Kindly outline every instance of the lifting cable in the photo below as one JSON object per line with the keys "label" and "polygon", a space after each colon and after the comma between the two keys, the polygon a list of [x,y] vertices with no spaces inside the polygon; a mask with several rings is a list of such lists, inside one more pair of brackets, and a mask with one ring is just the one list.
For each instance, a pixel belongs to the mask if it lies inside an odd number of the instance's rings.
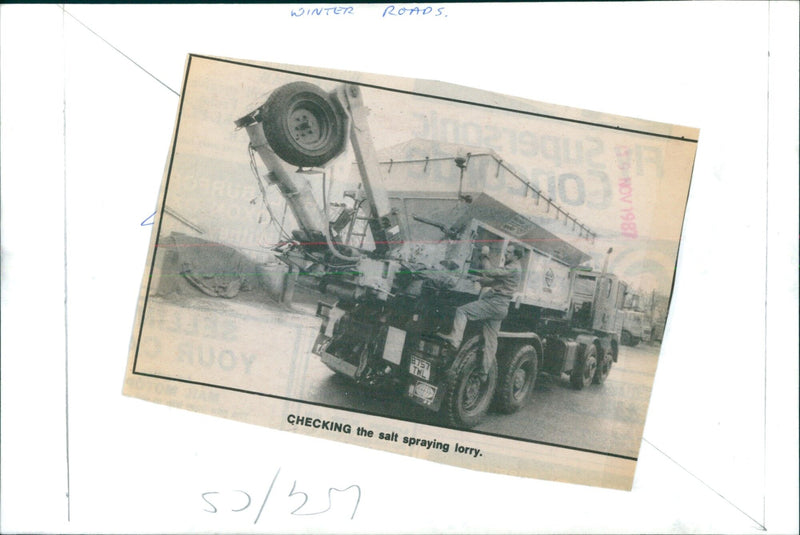
{"label": "lifting cable", "polygon": [[[262,201],[270,217],[270,224],[275,224],[279,229],[280,237],[286,241],[289,242],[295,241],[278,220],[275,216],[268,200],[267,191],[258,172],[257,165],[254,154],[254,150],[251,144],[248,144],[248,150],[251,172],[252,170],[262,195]],[[284,208],[284,216],[285,218],[286,206],[286,202]]]}
{"label": "lifting cable", "polygon": [[323,211],[327,226],[324,233],[328,249],[333,256],[341,260],[346,261],[354,265],[361,255],[353,256],[345,255],[337,250],[330,234],[330,227],[331,225],[328,212],[328,208],[326,194],[326,173],[322,172],[322,185],[323,207]]}

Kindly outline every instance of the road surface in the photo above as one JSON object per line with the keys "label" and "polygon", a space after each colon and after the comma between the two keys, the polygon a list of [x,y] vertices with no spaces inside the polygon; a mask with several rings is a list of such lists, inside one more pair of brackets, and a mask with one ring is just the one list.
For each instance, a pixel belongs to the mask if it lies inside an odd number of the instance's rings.
{"label": "road surface", "polygon": [[[144,350],[139,362],[142,371],[252,392],[256,392],[399,419],[439,425],[433,413],[400,397],[368,391],[357,387],[346,378],[335,374],[310,351],[321,321],[313,315],[314,306],[297,304],[292,312],[269,304],[201,297],[185,299],[150,299],[147,310],[148,322],[143,334],[143,348],[151,347],[150,356]],[[604,385],[592,385],[581,391],[571,388],[567,377],[539,376],[530,403],[514,415],[491,413],[473,431],[637,458],[659,347],[641,344],[633,348],[624,346]],[[170,340],[173,349],[168,350],[165,340]],[[160,346],[152,345],[160,339]]]}
{"label": "road surface", "polygon": [[[482,423],[472,430],[499,435],[632,457],[637,457],[657,361],[658,347],[641,344],[633,348],[622,346],[618,362],[603,385],[592,385],[580,392],[572,388],[566,375],[561,378],[539,375],[530,403],[512,416],[490,412]],[[315,385],[306,392],[306,400],[391,417],[437,424],[433,414],[409,401],[383,397],[354,387],[346,378],[336,375],[316,359],[316,364],[308,363],[308,384]]]}

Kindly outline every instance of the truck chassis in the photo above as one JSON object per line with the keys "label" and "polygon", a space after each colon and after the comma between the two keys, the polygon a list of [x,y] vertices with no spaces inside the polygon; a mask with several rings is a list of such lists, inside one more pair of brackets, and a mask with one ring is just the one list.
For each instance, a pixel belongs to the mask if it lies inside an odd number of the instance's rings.
{"label": "truck chassis", "polygon": [[[442,416],[445,426],[474,427],[492,406],[505,414],[521,409],[531,396],[538,374],[568,375],[574,389],[604,382],[618,356],[620,325],[619,309],[621,284],[614,275],[581,267],[591,257],[575,244],[595,240],[592,232],[546,198],[548,212],[552,206],[557,219],[562,212],[579,236],[565,241],[523,213],[480,191],[468,195],[459,183],[458,192],[442,192],[439,197],[407,192],[388,192],[384,174],[373,147],[360,86],[345,83],[329,93],[312,84],[296,81],[276,89],[263,105],[235,122],[249,134],[251,163],[265,202],[269,185],[276,185],[298,223],[290,241],[275,250],[290,269],[312,275],[325,298],[318,303],[317,315],[323,320],[313,350],[329,368],[365,387],[393,391]],[[450,330],[455,308],[478,297],[479,289],[470,277],[481,243],[491,243],[494,259],[501,258],[510,244],[525,250],[523,279],[502,325],[496,358],[486,379],[478,370],[483,344],[477,323],[468,325],[462,346],[453,350],[435,335]],[[302,169],[320,168],[345,151],[348,135],[363,189],[347,194],[354,204],[330,219],[327,200],[320,209]],[[431,219],[425,207],[431,203],[449,208],[440,219]],[[258,173],[252,155],[257,153],[269,170],[264,178]],[[365,221],[360,244],[351,243],[356,222]],[[457,155],[452,160],[463,176],[470,158]],[[424,247],[419,237],[434,228],[440,235]],[[363,247],[368,232],[373,247]],[[535,191],[537,206],[542,192]]]}

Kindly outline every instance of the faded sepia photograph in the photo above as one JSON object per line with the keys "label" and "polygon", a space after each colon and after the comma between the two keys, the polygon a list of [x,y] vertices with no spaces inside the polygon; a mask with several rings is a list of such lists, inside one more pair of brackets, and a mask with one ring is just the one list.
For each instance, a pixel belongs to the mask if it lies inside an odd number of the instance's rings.
{"label": "faded sepia photograph", "polygon": [[683,219],[699,131],[541,103],[438,83],[193,56],[189,57],[174,136],[166,168],[131,346],[125,393],[182,408],[477,469],[630,489],[667,318]]}

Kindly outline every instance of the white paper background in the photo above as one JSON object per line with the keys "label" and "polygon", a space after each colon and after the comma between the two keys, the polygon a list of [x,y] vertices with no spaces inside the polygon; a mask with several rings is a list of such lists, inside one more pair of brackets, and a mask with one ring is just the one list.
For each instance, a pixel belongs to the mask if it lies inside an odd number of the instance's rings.
{"label": "white paper background", "polygon": [[[3,532],[648,532],[797,532],[797,378],[797,105],[798,3],[753,3],[445,5],[446,18],[381,18],[383,6],[356,5],[352,16],[292,19],[287,6],[67,6],[67,15],[57,6],[1,6],[0,17],[2,84],[2,456],[0,528]],[[672,305],[632,493],[478,473],[190,413],[120,396],[128,344],[151,227],[139,225],[154,209],[176,112],[180,87],[187,52],[441,80],[547,102],[701,128]],[[294,481],[324,508],[327,487],[358,484],[364,493],[354,521],[339,509],[316,517],[296,517],[287,495]],[[206,513],[200,493],[246,489],[256,504],[242,513]],[[274,493],[256,525],[255,512],[279,467]]]}

